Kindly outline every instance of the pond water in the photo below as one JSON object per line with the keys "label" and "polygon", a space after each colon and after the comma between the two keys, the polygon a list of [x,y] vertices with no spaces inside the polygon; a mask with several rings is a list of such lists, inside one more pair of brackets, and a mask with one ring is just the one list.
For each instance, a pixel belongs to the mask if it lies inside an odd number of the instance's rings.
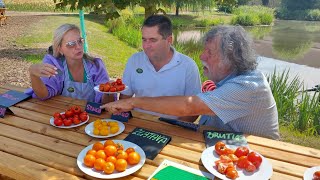
{"label": "pond water", "polygon": [[[254,48],[259,56],[259,64],[258,68],[267,74],[271,74],[275,68],[281,72],[283,70],[290,69],[290,77],[299,76],[304,82],[305,87],[310,88],[320,83],[320,22],[300,21],[292,21],[276,20],[273,27],[246,27],[245,29],[250,33],[254,40]],[[194,29],[190,30],[179,30],[174,33],[177,41],[183,42],[191,40],[198,41],[208,29]]]}

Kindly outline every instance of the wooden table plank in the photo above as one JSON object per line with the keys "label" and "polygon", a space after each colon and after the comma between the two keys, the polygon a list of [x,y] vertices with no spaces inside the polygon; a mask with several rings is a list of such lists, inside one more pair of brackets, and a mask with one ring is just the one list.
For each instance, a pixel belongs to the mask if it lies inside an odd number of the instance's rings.
{"label": "wooden table plank", "polygon": [[81,179],[84,179],[58,170],[50,167],[27,160],[23,158],[19,157],[0,151],[0,174],[4,175],[11,178],[18,179],[38,179],[40,180],[57,179],[83,180]]}
{"label": "wooden table plank", "polygon": [[66,172],[73,175],[80,176],[84,177],[85,174],[79,169],[76,163],[76,158],[64,155],[65,154],[58,153],[34,146],[23,142],[11,139],[6,137],[0,136],[0,150],[10,154],[14,154],[15,155],[34,162]]}

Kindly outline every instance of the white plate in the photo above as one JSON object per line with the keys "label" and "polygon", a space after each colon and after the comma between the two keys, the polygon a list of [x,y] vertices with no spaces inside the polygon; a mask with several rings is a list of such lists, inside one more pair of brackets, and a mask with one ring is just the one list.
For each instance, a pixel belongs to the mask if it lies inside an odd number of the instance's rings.
{"label": "white plate", "polygon": [[317,167],[313,167],[306,169],[306,170],[303,177],[304,179],[305,180],[312,180],[313,179],[313,175],[316,171],[320,171],[320,166],[315,166]]}
{"label": "white plate", "polygon": [[[102,171],[97,171],[92,168],[86,167],[83,162],[83,160],[88,150],[92,149],[93,144],[90,145],[83,149],[79,154],[77,158],[77,164],[80,169],[80,170],[89,175],[97,178],[110,179],[122,177],[129,175],[135,172],[141,168],[145,162],[146,158],[146,156],[142,148],[135,144],[128,141],[120,140],[112,140],[116,143],[121,143],[124,147],[124,149],[126,149],[130,147],[134,148],[136,152],[138,152],[140,155],[140,161],[138,164],[134,165],[133,166],[128,164],[127,169],[123,172],[117,172],[116,170],[111,174],[106,174]],[[102,141],[100,142],[104,144],[105,141]]]}
{"label": "white plate", "polygon": [[120,93],[128,89],[128,86],[125,86],[125,89],[121,91],[111,92],[104,92],[99,90],[99,85],[98,85],[94,87],[94,90],[101,93],[109,94],[113,94]]}
{"label": "white plate", "polygon": [[[81,123],[77,124],[78,125],[73,124],[69,126],[63,126],[65,125],[60,126],[56,126],[54,123],[54,117],[51,117],[50,120],[50,124],[55,127],[60,128],[72,128],[80,126],[86,123],[86,121],[87,123],[89,119],[89,115],[87,115],[87,120],[82,122],[81,120]],[[63,113],[59,113],[61,114],[65,114],[65,112],[61,112]]]}
{"label": "white plate", "polygon": [[[237,180],[244,180],[269,179],[272,175],[273,171],[272,166],[268,160],[262,156],[262,162],[259,168],[255,171],[251,173],[244,170],[237,167],[235,168],[238,172],[239,178],[238,176]],[[215,161],[219,160],[219,155],[215,152],[214,148],[216,147],[212,146],[203,151],[203,152],[201,156],[201,160],[206,169],[211,173],[217,177],[224,180],[228,180],[230,179],[226,177],[226,175],[220,173],[216,170]]]}
{"label": "white plate", "polygon": [[106,138],[115,136],[123,132],[125,128],[125,125],[121,122],[116,120],[108,119],[104,119],[106,120],[101,120],[104,121],[109,122],[107,121],[117,122],[119,126],[119,130],[118,132],[114,134],[110,134],[107,136],[94,135],[93,133],[94,125],[93,127],[94,122],[89,123],[85,128],[86,135],[87,133],[90,136],[97,138]]}

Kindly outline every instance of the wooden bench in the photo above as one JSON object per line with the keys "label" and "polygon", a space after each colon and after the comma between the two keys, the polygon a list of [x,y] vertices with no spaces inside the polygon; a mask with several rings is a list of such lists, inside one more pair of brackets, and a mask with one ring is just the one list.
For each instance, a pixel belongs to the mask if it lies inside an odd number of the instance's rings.
{"label": "wooden bench", "polygon": [[6,24],[7,16],[5,14],[6,8],[0,8],[0,26],[1,26],[5,24]]}

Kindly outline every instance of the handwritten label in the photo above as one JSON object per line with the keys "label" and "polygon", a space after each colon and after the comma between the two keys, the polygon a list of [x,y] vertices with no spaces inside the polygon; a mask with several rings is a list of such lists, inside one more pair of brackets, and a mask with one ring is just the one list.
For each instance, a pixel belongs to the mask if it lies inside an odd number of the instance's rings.
{"label": "handwritten label", "polygon": [[111,115],[111,119],[117,120],[123,122],[128,122],[128,121],[132,116],[131,111],[126,112],[116,113],[115,113]]}
{"label": "handwritten label", "polygon": [[7,107],[3,106],[0,105],[0,118],[4,118],[5,112],[6,114]]}
{"label": "handwritten label", "polygon": [[207,148],[208,147],[215,145],[216,142],[221,141],[222,141],[229,145],[234,146],[246,146],[248,145],[245,137],[242,132],[234,132],[218,131],[204,130],[203,132]]}
{"label": "handwritten label", "polygon": [[5,107],[9,107],[15,104],[28,98],[29,97],[31,96],[26,94],[25,94],[21,92],[10,90],[5,93],[0,95],[0,105]]}
{"label": "handwritten label", "polygon": [[100,115],[102,111],[101,107],[100,109],[101,104],[99,103],[91,102],[87,102],[87,103],[85,107],[85,111],[91,114],[93,114]]}
{"label": "handwritten label", "polygon": [[143,149],[145,153],[147,158],[153,160],[157,155],[163,148],[166,144],[170,142],[171,138],[171,137],[160,133],[154,132],[141,128],[135,128],[124,140],[132,142],[138,145]]}

